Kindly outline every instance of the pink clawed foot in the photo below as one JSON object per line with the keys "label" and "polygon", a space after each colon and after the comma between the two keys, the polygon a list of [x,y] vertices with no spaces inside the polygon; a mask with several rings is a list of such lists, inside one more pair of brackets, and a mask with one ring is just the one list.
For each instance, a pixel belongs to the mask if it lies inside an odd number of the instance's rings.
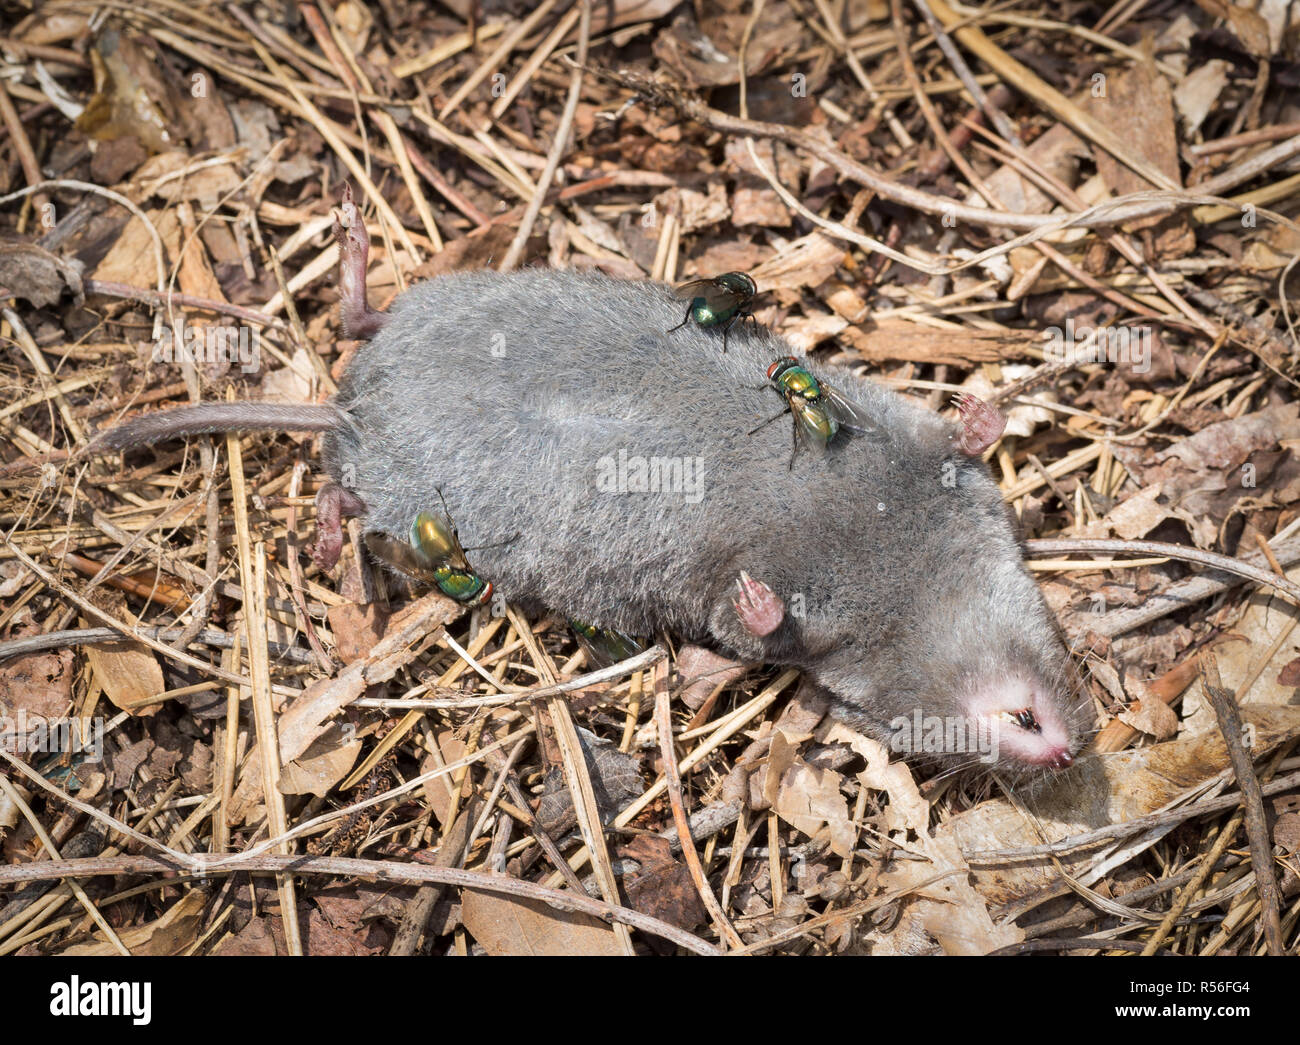
{"label": "pink clawed foot", "polygon": [[367,506],[353,493],[334,483],[329,483],[321,487],[316,498],[316,540],[312,553],[313,562],[325,574],[334,568],[341,554],[343,542],[342,520],[344,516],[354,516],[363,514]]}
{"label": "pink clawed foot", "polygon": [[980,455],[1000,439],[1008,420],[997,408],[977,397],[966,393],[957,393],[953,401],[961,417],[960,429],[956,439],[956,447],[963,454],[974,457]]}
{"label": "pink clawed foot", "polygon": [[366,274],[369,250],[368,234],[360,212],[354,201],[350,185],[344,183],[340,204],[334,213],[333,230],[340,249],[339,276],[340,313],[344,336],[350,339],[370,339],[381,329],[387,318],[386,314],[373,311],[369,308],[366,295]]}
{"label": "pink clawed foot", "polygon": [[770,634],[778,628],[784,619],[784,607],[782,601],[764,582],[754,580],[742,569],[737,584],[739,593],[733,601],[733,605],[743,627],[754,636],[761,637]]}

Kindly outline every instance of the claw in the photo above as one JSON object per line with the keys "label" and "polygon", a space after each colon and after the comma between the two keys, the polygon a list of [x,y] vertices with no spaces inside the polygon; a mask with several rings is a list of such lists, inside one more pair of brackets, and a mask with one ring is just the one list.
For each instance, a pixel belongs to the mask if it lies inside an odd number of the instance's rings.
{"label": "claw", "polygon": [[966,393],[957,393],[952,401],[961,415],[961,426],[956,439],[956,447],[962,453],[969,456],[979,456],[1000,438],[1008,420],[997,408],[977,397]]}
{"label": "claw", "polygon": [[754,636],[761,637],[770,634],[778,628],[784,619],[784,606],[781,600],[765,583],[755,580],[742,570],[737,581],[738,593],[732,604],[743,627]]}

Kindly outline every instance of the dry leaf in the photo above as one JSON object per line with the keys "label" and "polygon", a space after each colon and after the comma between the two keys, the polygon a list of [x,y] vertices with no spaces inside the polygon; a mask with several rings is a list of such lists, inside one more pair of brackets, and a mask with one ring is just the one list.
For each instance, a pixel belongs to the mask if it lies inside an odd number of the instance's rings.
{"label": "dry leaf", "polygon": [[1174,92],[1174,102],[1183,120],[1186,135],[1190,137],[1195,135],[1200,126],[1217,102],[1228,82],[1227,72],[1232,67],[1229,62],[1213,58],[1192,72],[1183,79]]}
{"label": "dry leaf", "polygon": [[[602,822],[607,822],[627,803],[641,794],[645,786],[641,778],[639,759],[623,752],[613,743],[579,726],[577,732],[589,773],[593,791]],[[571,828],[575,822],[572,798],[567,785],[562,766],[556,766],[547,774],[544,792],[536,813],[539,823],[550,833],[560,833]]]}
{"label": "dry leaf", "polygon": [[161,706],[157,704],[132,709],[132,705],[158,695],[166,689],[161,668],[153,652],[140,643],[126,641],[98,644],[85,647],[84,653],[93,675],[97,678],[111,702],[120,709],[128,710],[130,714],[147,717],[156,714]]}
{"label": "dry leaf", "polygon": [[1131,540],[1142,538],[1168,517],[1168,511],[1157,502],[1162,489],[1161,483],[1156,483],[1125,499],[1109,511],[1102,521],[1121,538]]}
{"label": "dry leaf", "polygon": [[322,798],[351,771],[363,746],[360,739],[348,740],[342,726],[338,722],[332,724],[309,747],[303,755],[283,766],[278,789],[283,793],[293,795],[312,794]]}
{"label": "dry leaf", "polygon": [[1179,720],[1175,711],[1162,701],[1152,696],[1145,696],[1133,707],[1118,714],[1118,719],[1143,733],[1153,736],[1158,740],[1165,740],[1177,735]]}
{"label": "dry leaf", "polygon": [[604,922],[589,915],[557,910],[540,901],[465,888],[462,898],[462,921],[467,930],[490,956],[619,956],[623,953],[612,928]]}
{"label": "dry leaf", "polygon": [[[1274,645],[1290,631],[1295,623],[1294,612],[1271,591],[1263,590],[1250,595],[1243,614],[1231,631],[1232,637],[1242,640],[1224,644],[1218,648],[1216,657],[1223,685],[1234,692],[1241,705],[1289,705],[1295,702],[1295,689],[1278,677],[1278,672],[1295,654],[1286,642],[1276,649]],[[1218,720],[1213,708],[1205,698],[1203,684],[1199,676],[1185,693],[1182,706],[1183,729],[1188,736],[1218,731]],[[1259,662],[1265,653],[1273,649],[1273,670]],[[1293,581],[1300,581],[1300,566],[1286,570],[1286,576]],[[1244,693],[1238,692],[1248,678],[1255,680]]]}
{"label": "dry leaf", "polygon": [[631,908],[690,931],[707,920],[707,913],[688,869],[683,861],[673,857],[670,842],[664,838],[642,835],[618,849],[618,856],[640,864],[640,870],[623,874],[622,884]]}
{"label": "dry leaf", "polygon": [[66,290],[70,290],[79,303],[83,297],[80,263],[66,261],[50,251],[35,244],[18,241],[0,241],[0,299],[13,297],[28,300],[35,308],[57,305]]}
{"label": "dry leaf", "polygon": [[[135,956],[169,956],[181,953],[197,939],[201,928],[203,911],[208,901],[208,894],[200,889],[190,889],[159,918],[147,924],[119,931],[118,935],[124,946]],[[110,941],[97,941],[70,946],[58,952],[64,956],[116,956],[121,953]]]}
{"label": "dry leaf", "polygon": [[814,768],[798,758],[780,777],[777,796],[772,805],[779,817],[809,837],[814,837],[825,827],[829,829],[831,851],[841,858],[847,858],[851,852],[857,832],[850,818],[847,801],[841,790],[844,778],[834,770]]}

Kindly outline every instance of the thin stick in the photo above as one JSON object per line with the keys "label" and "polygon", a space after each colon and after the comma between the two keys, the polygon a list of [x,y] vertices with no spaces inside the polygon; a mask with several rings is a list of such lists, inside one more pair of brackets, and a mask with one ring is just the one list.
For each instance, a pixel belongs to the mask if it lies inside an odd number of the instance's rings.
{"label": "thin stick", "polygon": [[530,200],[519,228],[499,267],[501,271],[510,271],[519,263],[528,239],[567,146],[581,93],[591,26],[590,0],[578,0],[582,7],[576,64],[571,73],[571,81],[565,107],[543,172],[536,185],[536,190]]}
{"label": "thin stick", "polygon": [[[263,541],[252,543],[248,521],[245,479],[238,434],[230,433],[226,438],[241,584],[248,596],[244,603],[244,624],[252,685],[252,703],[268,827],[271,834],[279,836],[288,833],[288,820],[284,794],[279,789],[281,759],[276,717],[272,701],[265,598],[266,582],[265,566],[266,548]],[[300,956],[304,953],[297,913],[296,892],[291,874],[277,876],[282,921],[289,953]],[[287,842],[278,849],[284,856],[293,852]]]}
{"label": "thin stick", "polygon": [[[42,181],[41,169],[26,131],[9,94],[4,85],[4,81],[0,79],[0,123],[7,128],[25,176],[30,186],[35,186]],[[48,198],[42,193],[37,192],[33,201],[33,208],[37,215],[43,216],[48,204]]]}
{"label": "thin stick", "polygon": [[966,62],[934,15],[926,0],[913,0],[913,4],[922,15],[954,72],[980,109],[1002,137],[1018,149],[1024,147],[1006,115],[995,105],[977,82]]}
{"label": "thin stick", "polygon": [[1285,952],[1280,923],[1280,895],[1274,871],[1272,848],[1260,784],[1255,772],[1252,759],[1245,746],[1243,727],[1236,696],[1222,684],[1214,654],[1209,654],[1201,660],[1201,681],[1214,707],[1239,787],[1257,893],[1261,902],[1264,935],[1270,954],[1278,956]]}
{"label": "thin stick", "polygon": [[712,919],[716,929],[733,950],[743,947],[743,941],[728,919],[709,883],[691,837],[689,821],[685,809],[673,740],[670,700],[666,676],[666,665],[659,665],[654,673],[655,707],[655,722],[658,730],[667,790],[673,815],[681,845],[681,851],[699,894]]}
{"label": "thin stick", "polygon": [[1242,560],[1185,545],[1142,540],[1086,539],[1036,539],[1025,542],[1029,555],[1050,555],[1076,553],[1094,554],[1098,552],[1162,556],[1195,563],[1230,573],[1275,589],[1300,605],[1300,584]]}
{"label": "thin stick", "polygon": [[[714,946],[673,925],[630,909],[596,900],[584,894],[550,889],[529,882],[498,875],[422,864],[299,855],[286,857],[269,855],[232,857],[220,867],[206,866],[201,869],[207,875],[247,872],[306,874],[324,874],[393,883],[436,883],[540,901],[558,910],[582,913],[659,936],[698,954],[713,956],[722,953]],[[191,862],[183,859],[175,865],[154,856],[125,856],[107,859],[95,858],[39,862],[0,867],[0,885],[29,881],[102,876],[169,873]]]}

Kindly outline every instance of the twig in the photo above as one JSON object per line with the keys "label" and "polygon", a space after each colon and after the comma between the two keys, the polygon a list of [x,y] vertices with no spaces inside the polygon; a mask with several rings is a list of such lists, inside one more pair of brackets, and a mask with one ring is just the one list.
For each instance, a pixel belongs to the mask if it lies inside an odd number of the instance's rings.
{"label": "twig", "polygon": [[690,834],[690,827],[682,795],[682,788],[673,741],[670,699],[665,670],[663,664],[654,672],[655,706],[655,720],[658,731],[667,790],[682,853],[697,890],[719,933],[733,950],[743,947],[743,941],[729,921],[709,883]]}
{"label": "twig", "polygon": [[530,200],[518,230],[499,267],[500,271],[510,271],[519,263],[534,225],[568,144],[581,92],[591,28],[591,0],[578,0],[582,7],[576,63],[571,73],[571,81],[564,111],[559,122],[545,168],[536,185],[536,190]]}
{"label": "twig", "polygon": [[543,902],[559,910],[589,914],[602,920],[628,926],[661,937],[700,955],[719,955],[721,951],[695,936],[659,919],[577,893],[555,890],[504,876],[422,864],[332,857],[290,856],[235,856],[224,858],[219,867],[206,862],[202,854],[177,854],[182,858],[169,862],[158,857],[138,856],[51,861],[0,867],[0,884],[60,878],[84,878],[111,875],[157,874],[185,870],[204,875],[250,873],[322,874],[401,884],[432,883],[479,890]]}
{"label": "twig", "polygon": [[1223,686],[1214,655],[1210,653],[1201,660],[1201,679],[1215,711],[1239,787],[1257,892],[1262,906],[1263,931],[1270,954],[1279,956],[1285,952],[1280,921],[1280,896],[1273,866],[1272,847],[1264,809],[1260,783],[1255,773],[1253,762],[1243,743],[1244,732],[1235,694]]}
{"label": "twig", "polygon": [[994,104],[978,83],[966,62],[934,15],[926,0],[913,0],[913,4],[922,15],[954,72],[980,109],[988,118],[1000,135],[1018,149],[1024,147],[1006,115]]}
{"label": "twig", "polygon": [[1036,539],[1025,542],[1029,555],[1048,555],[1104,552],[1108,553],[1162,556],[1199,564],[1233,574],[1277,590],[1300,605],[1300,584],[1242,560],[1180,544],[1140,540],[1080,539]]}
{"label": "twig", "polygon": [[[0,122],[8,131],[28,184],[34,186],[42,181],[41,169],[26,131],[2,79],[0,79]],[[38,216],[38,221],[48,205],[48,199],[44,194],[37,192],[33,201],[33,208]]]}
{"label": "twig", "polygon": [[[1241,803],[1242,797],[1238,792],[1155,813],[1149,814],[1042,845],[992,850],[977,850],[962,853],[968,862],[985,864],[1008,860],[1060,854],[1076,849],[1199,817],[1233,808]],[[1278,794],[1300,784],[1300,771],[1261,786],[1261,794],[1266,795]]]}

